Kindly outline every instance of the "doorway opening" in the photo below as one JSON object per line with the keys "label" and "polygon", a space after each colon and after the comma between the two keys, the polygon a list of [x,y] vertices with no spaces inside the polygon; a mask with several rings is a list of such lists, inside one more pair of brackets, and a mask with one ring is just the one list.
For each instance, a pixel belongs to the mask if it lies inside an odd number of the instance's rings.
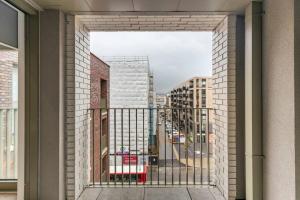
{"label": "doorway opening", "polygon": [[[123,134],[128,134],[128,149],[123,145],[119,148],[112,144],[122,143],[122,138],[118,141],[117,137],[112,137],[113,141],[107,139],[107,156],[110,149],[114,150],[112,159],[108,156],[108,162],[104,161],[97,156],[96,159],[108,165],[105,169],[106,172],[113,171],[113,174],[105,173],[103,179],[97,183],[94,170],[95,158],[96,151],[91,151],[96,145],[91,138],[95,137],[93,133],[95,117],[88,103],[82,104],[82,102],[89,102],[92,97],[89,92],[93,85],[89,84],[90,44],[90,32],[101,31],[212,31],[212,79],[214,124],[212,127],[214,146],[211,151],[214,162],[214,168],[206,180],[206,184],[214,183],[224,196],[235,196],[237,192],[236,181],[227,181],[237,179],[237,173],[230,173],[238,170],[236,157],[237,137],[235,127],[237,123],[236,110],[236,83],[235,79],[236,65],[236,30],[237,16],[211,15],[198,15],[194,13],[160,15],[151,15],[139,16],[129,13],[125,15],[86,15],[66,18],[70,25],[74,24],[75,34],[74,40],[75,46],[74,52],[75,58],[75,70],[81,71],[75,77],[74,88],[82,93],[75,101],[75,110],[84,114],[85,118],[75,116],[75,122],[79,131],[74,133],[73,137],[80,137],[85,136],[80,145],[87,148],[74,160],[81,165],[75,174],[78,178],[78,191],[82,191],[85,186],[100,184],[104,180],[106,185],[117,182],[124,182],[124,171],[133,171],[136,177],[127,175],[126,183],[140,185],[152,178],[143,174],[143,168],[138,165],[138,161],[157,163],[157,168],[162,166],[163,171],[167,171],[167,162],[160,163],[159,156],[147,160],[138,157],[144,153],[137,150],[144,140],[137,142],[139,137],[136,130],[146,124],[153,124],[154,120],[150,117],[147,123],[139,124],[136,119],[143,114],[143,109],[147,109],[143,116],[157,116],[157,123],[168,127],[168,116],[174,117],[175,113],[172,109],[168,112],[163,109],[162,115],[159,108],[154,111],[147,107],[123,107],[99,109],[99,116],[102,117],[102,113],[107,113],[106,120],[110,139],[115,132],[117,126],[122,126],[122,116],[126,116],[127,124],[125,129],[123,122]],[[201,126],[199,128],[200,135],[190,141],[209,142],[211,138],[208,131],[202,137]],[[182,128],[179,121],[177,142],[188,141],[187,136],[181,136]],[[161,177],[165,180],[166,173],[161,176],[160,169],[158,170],[156,184],[162,183],[167,185],[167,181],[160,181]],[[141,66],[149,61],[144,58],[134,58]],[[118,177],[118,161],[123,167],[122,178]],[[183,180],[194,180],[187,175],[190,171],[186,169]],[[208,111],[199,113],[203,120],[203,113],[208,122],[209,116]],[[186,167],[190,164],[189,157],[184,156]],[[171,146],[175,137],[164,134],[166,138],[171,138]],[[156,137],[148,137],[147,143],[150,147],[151,140]],[[199,96],[207,96],[206,92],[199,91]],[[171,119],[171,134],[176,134],[176,127],[173,131]],[[74,149],[68,149],[70,156],[73,155]],[[198,83],[202,86],[205,81],[199,79]],[[129,61],[124,58],[119,64]],[[111,60],[107,65],[111,65],[116,60]],[[210,130],[210,126],[206,126],[204,130]],[[134,150],[132,144],[139,145]],[[188,127],[197,131],[197,127]],[[203,155],[196,150],[195,154]],[[129,149],[129,141],[133,142]],[[124,170],[124,164],[129,168]],[[210,158],[206,164],[210,165]],[[90,156],[88,151],[95,155]],[[70,189],[74,188],[71,182]],[[188,119],[187,114],[183,119]],[[66,76],[74,76],[67,73]],[[189,96],[187,93],[181,96]],[[67,175],[67,179],[73,179]],[[178,118],[184,117],[179,114]],[[138,172],[141,167],[141,174]],[[205,103],[201,100],[200,104]],[[118,155],[119,151],[123,152]]]}
{"label": "doorway opening", "polygon": [[[213,146],[214,142],[213,125],[214,114],[213,108],[212,69],[212,32],[141,32],[90,32],[91,51],[94,55],[91,59],[91,93],[92,105],[90,109],[91,119],[91,170],[90,185],[141,185],[145,186],[162,185],[168,186],[205,185],[214,185],[213,175],[214,169]],[[102,76],[106,76],[110,86],[105,88],[106,100],[96,98],[102,91],[102,87],[97,89],[98,84],[102,85]],[[109,137],[102,138],[103,133]],[[100,127],[109,127],[104,130]]]}

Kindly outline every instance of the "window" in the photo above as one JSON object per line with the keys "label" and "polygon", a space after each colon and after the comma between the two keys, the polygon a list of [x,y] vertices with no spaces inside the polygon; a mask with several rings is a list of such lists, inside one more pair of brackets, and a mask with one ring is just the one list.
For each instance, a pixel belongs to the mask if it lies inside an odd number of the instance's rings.
{"label": "window", "polygon": [[[108,99],[107,90],[107,80],[101,79],[100,82],[100,97],[99,99],[100,103],[99,101],[100,108],[106,108],[107,106],[107,97]],[[103,109],[102,109],[103,112],[107,110]]]}
{"label": "window", "polygon": [[0,155],[1,153],[0,160],[1,169],[0,172],[0,179],[17,179],[17,143],[18,129],[17,131],[18,123],[18,59],[18,51],[13,49],[5,48],[1,48],[0,53],[0,86],[1,84],[0,91]]}
{"label": "window", "polygon": [[201,83],[201,87],[206,87],[206,79],[202,79]]}
{"label": "window", "polygon": [[102,164],[101,169],[102,175],[106,172],[107,168],[107,164],[109,164],[107,162],[108,158],[107,153],[102,159]]}
{"label": "window", "polygon": [[107,80],[101,79],[101,83],[100,81],[101,87],[100,85],[101,91],[101,98],[106,98],[107,96]]}
{"label": "window", "polygon": [[101,132],[102,130],[102,135],[101,133],[102,136],[106,135],[108,131],[107,126],[107,118],[103,118],[105,119],[102,119],[102,125],[101,130],[102,128]]}
{"label": "window", "polygon": [[[19,110],[19,103],[23,109],[24,105],[24,94],[23,96],[24,74],[23,72],[24,68],[24,28],[23,24],[24,14],[3,1],[0,1],[0,18],[5,18],[7,23],[6,24],[2,24],[4,29],[10,30],[9,37],[0,36],[0,104],[0,180],[7,180],[12,181],[18,178],[18,144],[22,142],[19,138],[20,134],[24,135],[24,129],[23,125],[24,119],[24,110]],[[0,189],[1,191],[1,184]]]}

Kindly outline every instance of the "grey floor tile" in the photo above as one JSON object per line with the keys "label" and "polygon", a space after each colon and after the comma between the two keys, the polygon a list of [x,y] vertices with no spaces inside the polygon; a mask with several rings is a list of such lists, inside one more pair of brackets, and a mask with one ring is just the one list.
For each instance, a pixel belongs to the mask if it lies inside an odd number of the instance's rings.
{"label": "grey floor tile", "polygon": [[190,200],[190,198],[186,188],[145,188],[145,200]]}
{"label": "grey floor tile", "polygon": [[209,188],[195,188],[191,187],[193,188],[188,188],[188,190],[190,194],[192,200],[215,200],[213,196],[209,190]]}
{"label": "grey floor tile", "polygon": [[81,195],[78,200],[96,200],[100,193],[102,189],[103,188],[86,188]]}
{"label": "grey floor tile", "polygon": [[103,188],[103,190],[97,200],[143,200],[144,196],[144,188]]}

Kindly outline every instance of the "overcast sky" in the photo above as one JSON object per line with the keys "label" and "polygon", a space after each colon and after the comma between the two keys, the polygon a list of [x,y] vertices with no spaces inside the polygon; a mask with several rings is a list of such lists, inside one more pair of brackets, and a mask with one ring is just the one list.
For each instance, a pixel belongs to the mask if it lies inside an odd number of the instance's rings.
{"label": "overcast sky", "polygon": [[168,92],[182,82],[194,76],[211,76],[212,70],[212,65],[211,61],[212,57],[212,34],[209,32],[91,32],[91,52],[100,58],[103,56],[149,56],[150,68],[154,73],[154,77],[156,92],[160,93],[164,92]]}

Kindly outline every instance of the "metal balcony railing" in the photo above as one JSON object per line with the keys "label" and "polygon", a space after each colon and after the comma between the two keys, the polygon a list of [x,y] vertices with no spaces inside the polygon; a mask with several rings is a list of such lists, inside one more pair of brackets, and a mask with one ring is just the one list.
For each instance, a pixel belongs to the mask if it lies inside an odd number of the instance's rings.
{"label": "metal balcony railing", "polygon": [[[101,186],[132,185],[214,185],[214,159],[212,155],[214,134],[210,126],[206,126],[213,123],[214,110],[207,108],[100,108],[96,109],[89,109],[90,123],[90,186],[103,185]],[[108,121],[102,121],[103,115],[100,113],[106,113]],[[205,110],[205,120],[201,120],[204,116],[199,114]],[[196,123],[195,118],[201,119]]]}
{"label": "metal balcony railing", "polygon": [[18,109],[12,108],[8,108],[6,109],[0,109],[0,180],[16,180],[17,178],[17,153],[18,133],[17,135],[18,129]]}

